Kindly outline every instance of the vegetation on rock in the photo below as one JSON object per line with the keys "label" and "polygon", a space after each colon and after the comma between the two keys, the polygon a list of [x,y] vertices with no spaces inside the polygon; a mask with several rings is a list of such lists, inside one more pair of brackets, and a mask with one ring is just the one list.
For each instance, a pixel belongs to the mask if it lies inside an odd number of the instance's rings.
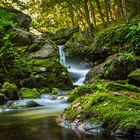
{"label": "vegetation on rock", "polygon": [[123,132],[125,132],[127,136],[136,135],[140,132],[140,125],[139,114],[140,116],[139,108],[140,104],[139,100],[140,100],[139,90],[137,87],[126,84],[122,84],[111,82],[102,82],[96,84],[90,85],[86,85],[82,87],[79,87],[73,91],[72,91],[68,100],[73,101],[71,105],[64,111],[65,117],[66,115],[66,120],[69,120],[73,122],[77,122],[78,121],[83,122],[87,121],[94,124],[102,124],[102,127],[109,130],[114,132],[119,129]]}
{"label": "vegetation on rock", "polygon": [[33,88],[35,89],[24,88],[21,88],[20,93],[21,98],[39,98],[40,97],[40,93],[36,90],[38,89]]}

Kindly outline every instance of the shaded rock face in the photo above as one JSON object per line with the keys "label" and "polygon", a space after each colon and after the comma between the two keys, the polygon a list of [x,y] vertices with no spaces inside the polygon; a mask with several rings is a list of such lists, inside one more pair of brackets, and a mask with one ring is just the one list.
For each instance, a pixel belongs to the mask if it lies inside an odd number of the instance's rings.
{"label": "shaded rock face", "polygon": [[30,25],[30,24],[32,20],[30,16],[25,14],[18,10],[13,8],[3,8],[7,11],[10,12],[15,13],[15,15],[13,19],[14,21],[18,23],[18,27],[21,28],[25,29],[25,30],[29,31]]}
{"label": "shaded rock face", "polygon": [[29,59],[38,58],[45,58],[53,56],[57,54],[57,53],[54,47],[52,47],[49,43],[45,43],[41,48],[41,49],[35,52],[30,54],[29,57]]}
{"label": "shaded rock face", "polygon": [[21,32],[15,34],[14,38],[13,36],[13,41],[14,45],[19,46],[25,46],[33,44],[32,43],[32,35],[27,32],[25,32],[21,31]]}
{"label": "shaded rock face", "polygon": [[70,40],[68,39],[72,37],[74,33],[79,31],[79,27],[75,27],[73,28],[65,28],[58,30],[55,34],[46,32],[47,33],[43,33],[42,36],[43,37],[48,39],[48,38],[52,40],[58,45],[62,45],[66,43],[68,41],[66,40]]}
{"label": "shaded rock face", "polygon": [[89,72],[86,77],[86,83],[92,83],[99,79],[99,78],[103,79],[118,80],[123,80],[127,79],[128,74],[137,68],[140,68],[140,59],[139,57],[135,57],[131,59],[127,62],[120,60],[119,61],[119,56],[116,56],[119,54],[115,54],[115,55],[109,57],[105,62],[98,65],[92,68]]}

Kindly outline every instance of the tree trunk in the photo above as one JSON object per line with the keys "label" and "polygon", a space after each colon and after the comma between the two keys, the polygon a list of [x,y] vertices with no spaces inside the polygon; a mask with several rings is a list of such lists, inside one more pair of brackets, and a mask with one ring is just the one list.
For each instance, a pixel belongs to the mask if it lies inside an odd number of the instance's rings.
{"label": "tree trunk", "polygon": [[84,4],[85,10],[86,19],[88,26],[88,33],[89,39],[91,42],[92,38],[92,28],[91,24],[89,11],[88,4],[88,0],[84,0]]}
{"label": "tree trunk", "polygon": [[89,0],[90,7],[92,15],[92,16],[94,23],[95,28],[96,26],[96,19],[94,9],[93,5],[92,0]]}
{"label": "tree trunk", "polygon": [[110,20],[113,21],[113,18],[111,9],[111,5],[110,0],[108,0],[108,8],[110,16]]}
{"label": "tree trunk", "polygon": [[97,5],[98,10],[100,15],[100,17],[104,25],[106,24],[102,13],[100,4],[99,0],[95,0],[95,1]]}
{"label": "tree trunk", "polygon": [[124,16],[127,22],[128,22],[129,19],[128,18],[127,11],[126,0],[122,0],[122,5]]}
{"label": "tree trunk", "polygon": [[109,22],[109,11],[108,4],[108,0],[104,0],[105,6],[105,13],[107,22]]}

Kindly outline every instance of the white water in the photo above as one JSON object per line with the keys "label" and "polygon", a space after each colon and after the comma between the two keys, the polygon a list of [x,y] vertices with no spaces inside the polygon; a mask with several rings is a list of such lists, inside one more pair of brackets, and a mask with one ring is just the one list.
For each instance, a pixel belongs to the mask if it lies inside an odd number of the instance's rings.
{"label": "white water", "polygon": [[62,46],[58,46],[59,50],[60,59],[60,63],[64,66],[68,68],[68,71],[72,76],[74,80],[73,81],[73,85],[81,86],[85,84],[83,83],[85,79],[86,75],[89,71],[91,69],[87,68],[83,68],[79,66],[81,65],[76,63],[77,61],[76,59],[75,62],[71,63],[67,62],[66,59],[65,53],[63,49],[65,47],[61,45]]}
{"label": "white water", "polygon": [[[42,95],[41,98],[31,99],[24,99],[11,102],[12,101],[7,102],[5,105],[5,107],[0,109],[0,112],[4,112],[9,111],[14,109],[10,109],[9,106],[6,106],[10,103],[13,107],[24,106],[26,106],[27,102],[32,100],[33,101],[37,102],[40,106],[41,104],[41,106],[29,108],[31,109],[36,108],[40,108],[55,109],[63,109],[67,107],[68,105],[67,101],[67,97],[65,96],[66,97],[62,96],[60,96],[56,97],[58,96],[46,95]],[[18,110],[23,109],[23,110],[27,108],[19,108],[20,109]]]}
{"label": "white water", "polygon": [[64,50],[63,52],[64,46],[60,45],[58,46],[59,50],[60,59],[60,63],[64,66],[66,66],[66,60]]}

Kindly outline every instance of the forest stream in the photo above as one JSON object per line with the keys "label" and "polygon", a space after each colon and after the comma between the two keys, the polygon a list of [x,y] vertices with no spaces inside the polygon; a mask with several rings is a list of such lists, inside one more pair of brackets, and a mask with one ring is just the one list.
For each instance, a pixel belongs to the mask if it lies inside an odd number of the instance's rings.
{"label": "forest stream", "polygon": [[[32,99],[42,105],[41,107],[32,108],[28,109],[11,110],[7,109],[0,110],[0,140],[40,140],[38,139],[45,140],[77,140],[78,138],[82,140],[115,140],[115,138],[111,137],[109,137],[104,134],[97,133],[96,135],[88,135],[80,133],[78,130],[74,130],[57,125],[56,120],[57,116],[69,105],[66,101],[67,97],[63,95],[59,96],[54,99],[51,98],[55,96],[47,95],[42,95],[42,97],[37,99]],[[73,80],[73,84],[78,86],[83,85],[83,82],[88,71],[89,71],[89,67],[88,67],[84,69],[79,69],[81,68],[77,66],[79,61],[74,63],[74,62],[69,60],[69,62],[67,65],[65,54],[63,50],[63,46],[59,46],[60,60],[61,64],[70,68],[68,68],[69,73],[77,77]],[[23,100],[16,101],[12,104],[17,105],[23,105],[30,99],[25,99]]]}

